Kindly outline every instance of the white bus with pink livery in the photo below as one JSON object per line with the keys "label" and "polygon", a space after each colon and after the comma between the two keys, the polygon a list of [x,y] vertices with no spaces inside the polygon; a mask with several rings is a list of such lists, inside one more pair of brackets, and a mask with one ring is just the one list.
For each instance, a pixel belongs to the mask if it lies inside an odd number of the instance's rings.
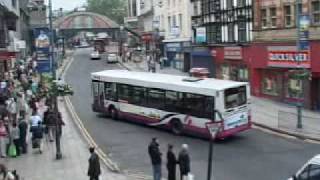
{"label": "white bus with pink livery", "polygon": [[[206,123],[210,122],[214,119],[217,124],[221,128],[216,138],[223,139],[251,128],[251,119],[249,103],[250,96],[250,92],[248,83],[214,79],[210,78],[199,78],[142,72],[135,72],[123,70],[108,70],[104,71],[91,73],[93,101],[92,108],[95,112],[105,113],[115,119],[122,118],[152,126],[157,126],[166,128],[170,130],[175,134],[190,133],[197,136],[208,137],[210,136],[209,132],[206,127]],[[215,112],[216,111],[220,112],[220,116]],[[212,117],[215,113],[215,118]]]}

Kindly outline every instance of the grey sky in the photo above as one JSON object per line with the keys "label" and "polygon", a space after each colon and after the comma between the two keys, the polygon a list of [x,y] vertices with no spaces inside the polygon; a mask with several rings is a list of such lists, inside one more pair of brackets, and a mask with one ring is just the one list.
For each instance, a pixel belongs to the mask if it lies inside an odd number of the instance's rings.
{"label": "grey sky", "polygon": [[[52,0],[53,7],[54,11],[56,9],[63,8],[65,10],[72,10],[76,7],[78,7],[84,4],[88,0]],[[46,0],[47,2],[49,1],[47,0]]]}

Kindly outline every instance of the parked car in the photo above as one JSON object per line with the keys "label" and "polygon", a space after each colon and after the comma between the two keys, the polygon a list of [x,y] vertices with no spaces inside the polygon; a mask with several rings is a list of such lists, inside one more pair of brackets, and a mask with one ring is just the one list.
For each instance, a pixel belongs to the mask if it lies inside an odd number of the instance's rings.
{"label": "parked car", "polygon": [[106,58],[107,58],[106,61],[107,59],[107,63],[114,63],[118,62],[118,58],[119,59],[117,54],[113,53],[109,53]]}
{"label": "parked car", "polygon": [[287,180],[320,180],[320,154],[315,156],[311,159],[305,164],[304,164],[300,170],[290,178]]}
{"label": "parked car", "polygon": [[92,60],[95,59],[100,59],[101,57],[99,51],[93,51],[90,56]]}

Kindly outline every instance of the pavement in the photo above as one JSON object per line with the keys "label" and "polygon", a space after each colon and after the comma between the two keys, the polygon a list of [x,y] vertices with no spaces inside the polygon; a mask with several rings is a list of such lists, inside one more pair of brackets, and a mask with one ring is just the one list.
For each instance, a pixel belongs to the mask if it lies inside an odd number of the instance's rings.
{"label": "pavement", "polygon": [[[32,149],[30,143],[30,133],[27,141],[29,144],[28,149],[28,153],[15,158],[10,158],[0,159],[0,163],[6,165],[9,170],[17,170],[22,180],[60,180],[64,179],[73,180],[71,179],[83,180],[88,179],[87,173],[89,153],[88,149],[92,144],[86,140],[82,134],[81,129],[77,128],[77,123],[73,118],[68,110],[67,103],[60,97],[58,104],[59,110],[61,113],[64,121],[66,125],[63,128],[63,134],[61,140],[61,146],[63,158],[60,160],[56,160],[55,143],[49,142],[47,138],[44,139],[43,146],[43,153],[41,154],[37,151]],[[100,177],[101,179],[114,180],[134,180],[134,178],[118,173],[111,172],[105,163],[103,159],[100,160],[102,173]],[[70,65],[73,52],[67,52],[68,56],[61,67],[57,71],[57,75],[62,75],[64,71]]]}
{"label": "pavement", "polygon": [[[309,139],[313,140],[320,141],[320,112],[312,111],[303,108],[302,117],[302,128],[296,128],[297,120],[297,109],[295,106],[263,98],[256,97],[252,96],[251,99],[252,117],[253,123],[257,126],[284,134],[290,135],[296,137],[300,139]],[[148,71],[148,67],[145,61],[139,62],[120,62],[122,66],[129,70],[140,71]],[[188,73],[186,73],[171,67],[166,67],[161,69],[159,64],[157,64],[156,71],[158,73],[178,75],[188,76]]]}

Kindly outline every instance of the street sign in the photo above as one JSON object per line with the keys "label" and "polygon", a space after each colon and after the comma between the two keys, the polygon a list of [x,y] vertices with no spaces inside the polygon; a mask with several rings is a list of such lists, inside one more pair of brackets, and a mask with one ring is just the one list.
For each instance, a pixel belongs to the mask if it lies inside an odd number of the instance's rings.
{"label": "street sign", "polygon": [[210,122],[206,123],[206,126],[208,130],[211,135],[212,139],[215,139],[221,127],[221,123],[219,122]]}

